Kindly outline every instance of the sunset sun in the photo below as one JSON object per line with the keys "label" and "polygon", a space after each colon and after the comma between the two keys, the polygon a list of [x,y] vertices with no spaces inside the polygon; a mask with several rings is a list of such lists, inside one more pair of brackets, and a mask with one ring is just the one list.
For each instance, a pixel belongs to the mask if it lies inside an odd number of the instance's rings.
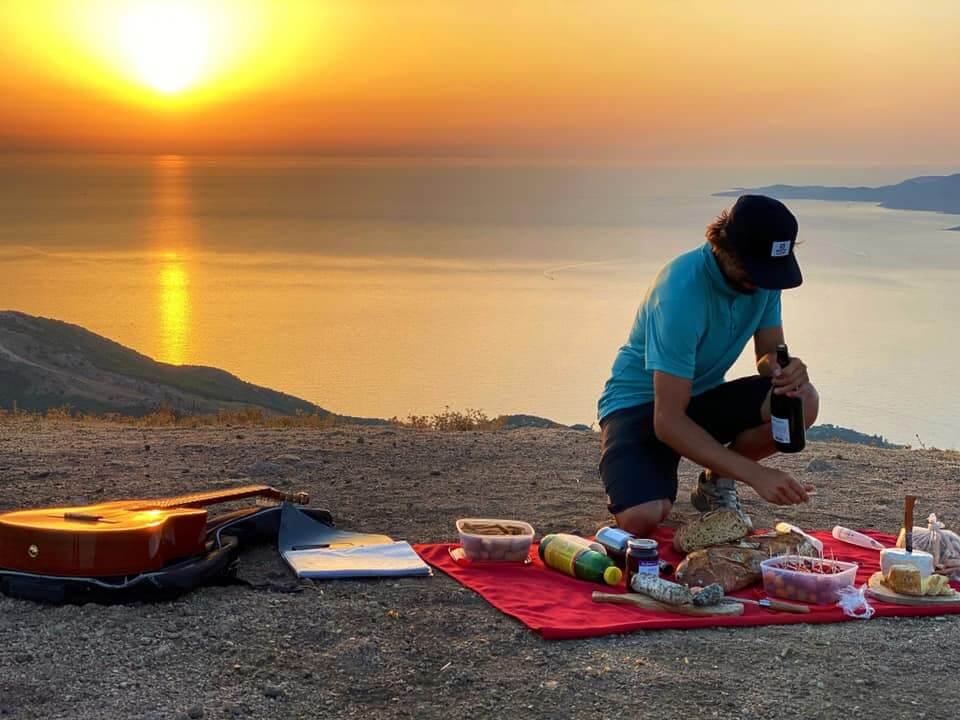
{"label": "sunset sun", "polygon": [[209,61],[213,32],[209,16],[196,4],[155,2],[134,6],[124,18],[120,26],[121,40],[130,72],[138,82],[157,92],[171,95],[185,91],[201,81]]}

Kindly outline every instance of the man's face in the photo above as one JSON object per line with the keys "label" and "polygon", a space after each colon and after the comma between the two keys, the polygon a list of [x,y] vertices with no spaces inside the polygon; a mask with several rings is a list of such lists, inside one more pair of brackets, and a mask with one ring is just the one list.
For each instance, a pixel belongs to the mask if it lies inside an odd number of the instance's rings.
{"label": "man's face", "polygon": [[733,289],[742,294],[749,295],[755,294],[759,288],[751,280],[745,269],[730,254],[724,253],[718,259],[718,263],[728,283]]}

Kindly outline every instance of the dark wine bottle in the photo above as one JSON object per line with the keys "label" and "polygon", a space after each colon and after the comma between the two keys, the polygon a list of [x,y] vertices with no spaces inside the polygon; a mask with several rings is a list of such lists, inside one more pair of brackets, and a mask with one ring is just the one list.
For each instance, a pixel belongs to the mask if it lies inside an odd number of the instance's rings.
{"label": "dark wine bottle", "polygon": [[[803,400],[800,396],[793,397],[777,394],[771,394],[771,424],[774,443],[779,451],[785,453],[795,453],[801,451],[805,446],[805,430]],[[788,349],[785,344],[779,344],[777,348],[777,362],[781,368],[788,367],[790,360]]]}

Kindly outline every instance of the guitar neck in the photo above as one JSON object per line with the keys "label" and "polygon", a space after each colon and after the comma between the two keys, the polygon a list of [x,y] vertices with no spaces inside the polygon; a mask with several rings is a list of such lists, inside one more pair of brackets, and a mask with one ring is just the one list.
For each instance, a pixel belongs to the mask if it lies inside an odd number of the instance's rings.
{"label": "guitar neck", "polygon": [[169,498],[150,500],[143,503],[143,509],[166,509],[180,507],[203,507],[219,503],[245,499],[252,497],[260,497],[272,500],[305,504],[309,502],[309,496],[305,493],[286,493],[266,485],[251,485],[228,489],[198,493]]}

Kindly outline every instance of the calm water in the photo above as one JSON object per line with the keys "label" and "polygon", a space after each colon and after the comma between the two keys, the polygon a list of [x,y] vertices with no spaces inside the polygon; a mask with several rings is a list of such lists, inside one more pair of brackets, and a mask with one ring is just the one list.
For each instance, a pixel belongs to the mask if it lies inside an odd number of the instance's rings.
{"label": "calm water", "polygon": [[[648,282],[660,263],[700,243],[705,225],[730,200],[709,196],[716,190],[768,182],[870,184],[956,170],[948,167],[619,168],[281,159],[226,159],[0,156],[0,259],[5,269],[0,306],[75,322],[164,361],[221,366],[248,380],[296,394],[342,414],[389,416],[469,407],[497,413],[530,412],[569,423],[594,421],[596,397]],[[957,217],[883,210],[866,205],[793,201],[804,243],[798,252],[808,282],[784,296],[785,327],[792,350],[807,361],[824,398],[821,420],[883,434],[898,441],[960,448],[960,432],[953,416],[960,399],[956,373],[960,233],[943,232]],[[751,361],[745,356],[734,371],[749,372]]]}

